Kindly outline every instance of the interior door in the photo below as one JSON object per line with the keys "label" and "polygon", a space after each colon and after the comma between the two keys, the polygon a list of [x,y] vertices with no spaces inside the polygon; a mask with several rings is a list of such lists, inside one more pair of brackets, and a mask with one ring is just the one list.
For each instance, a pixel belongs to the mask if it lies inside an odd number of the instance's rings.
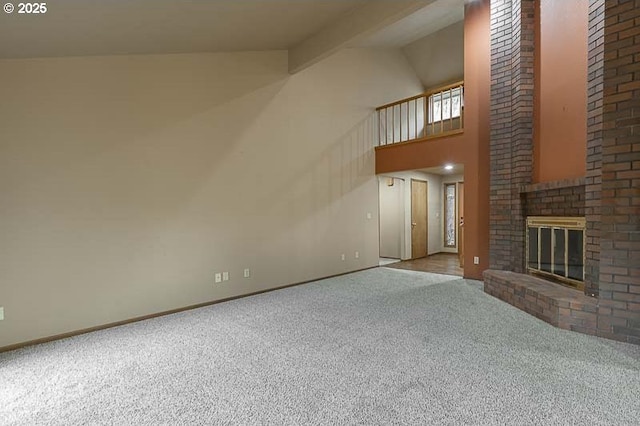
{"label": "interior door", "polygon": [[427,243],[428,239],[427,220],[427,182],[411,179],[411,251],[413,259],[421,258],[427,256]]}

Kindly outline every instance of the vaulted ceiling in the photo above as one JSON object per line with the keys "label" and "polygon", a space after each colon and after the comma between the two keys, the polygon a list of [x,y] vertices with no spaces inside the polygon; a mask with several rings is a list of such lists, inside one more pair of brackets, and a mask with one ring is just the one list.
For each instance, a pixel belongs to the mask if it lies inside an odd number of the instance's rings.
{"label": "vaulted ceiling", "polygon": [[0,13],[0,58],[26,58],[126,54],[143,54],[270,50],[289,50],[291,71],[297,71],[326,56],[339,48],[362,45],[371,46],[388,46],[408,43],[426,34],[437,30],[450,21],[455,14],[461,15],[462,0],[112,0],[108,1],[88,0],[57,0],[47,3],[48,11],[43,14]]}
{"label": "vaulted ceiling", "polygon": [[46,14],[32,15],[13,13],[9,15],[3,13],[0,19],[0,57],[70,56],[116,54],[174,53],[252,50],[287,49],[316,33],[333,21],[363,4],[366,0],[316,1],[284,0],[111,0],[107,1],[87,0],[56,0],[49,2]]}

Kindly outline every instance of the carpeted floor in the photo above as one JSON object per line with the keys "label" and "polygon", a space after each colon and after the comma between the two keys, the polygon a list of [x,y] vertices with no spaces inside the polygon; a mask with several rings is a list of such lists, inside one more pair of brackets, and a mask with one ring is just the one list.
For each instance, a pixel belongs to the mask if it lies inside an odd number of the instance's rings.
{"label": "carpeted floor", "polygon": [[557,329],[483,293],[480,284],[450,276],[380,268],[365,271],[11,352],[0,354],[0,425],[33,425],[290,424],[513,424],[638,425],[640,421],[640,348]]}

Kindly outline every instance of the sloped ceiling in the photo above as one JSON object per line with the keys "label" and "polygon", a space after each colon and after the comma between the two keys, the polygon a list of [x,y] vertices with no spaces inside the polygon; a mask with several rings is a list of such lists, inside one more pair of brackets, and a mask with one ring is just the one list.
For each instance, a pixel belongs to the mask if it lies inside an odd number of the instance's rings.
{"label": "sloped ceiling", "polygon": [[14,13],[0,13],[0,58],[12,58],[128,54],[177,53],[287,49],[320,31],[331,22],[365,4],[366,0],[139,0],[56,0],[47,3],[48,9],[45,14],[31,15]]}
{"label": "sloped ceiling", "polygon": [[425,88],[430,89],[445,84],[462,80],[464,75],[464,22],[460,21],[403,47],[402,50]]}
{"label": "sloped ceiling", "polygon": [[288,50],[290,72],[296,72],[345,47],[377,47],[398,48],[408,45],[403,51],[426,85],[430,82],[421,57],[432,51],[420,52],[421,40],[453,22],[462,20],[464,0],[58,0],[47,3],[48,11],[40,14],[0,13],[0,59],[128,54],[150,54],[276,50]]}
{"label": "sloped ceiling", "polygon": [[358,47],[379,47],[398,48],[403,47],[464,19],[464,0],[437,0],[432,2],[425,7],[416,12],[357,42],[354,45]]}

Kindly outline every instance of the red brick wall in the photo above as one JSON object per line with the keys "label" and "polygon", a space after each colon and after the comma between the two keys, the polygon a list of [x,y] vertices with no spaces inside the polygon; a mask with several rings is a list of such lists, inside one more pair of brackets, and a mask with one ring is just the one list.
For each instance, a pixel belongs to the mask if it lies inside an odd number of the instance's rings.
{"label": "red brick wall", "polygon": [[640,24],[640,0],[607,0],[605,4],[603,98],[602,137],[601,232],[600,236],[599,301],[599,329],[609,337],[626,337],[626,340],[640,344]]}
{"label": "red brick wall", "polygon": [[585,190],[586,247],[585,254],[585,293],[597,295],[598,291],[600,251],[600,226],[601,216],[600,211],[602,152],[602,109],[604,62],[604,6],[605,0],[590,0],[589,12],[587,96],[587,144]]}
{"label": "red brick wall", "polygon": [[512,188],[511,181],[511,144],[512,122],[512,49],[511,42],[513,30],[511,25],[512,15],[511,0],[491,0],[491,92],[490,115],[490,254],[489,263],[491,269],[504,270],[510,270],[511,240],[512,229],[511,218]]}
{"label": "red brick wall", "polygon": [[[525,216],[547,216],[570,217],[585,217],[585,188],[583,179],[577,179],[559,187],[541,188],[536,188],[523,193],[525,200]],[[537,183],[536,187],[541,186]]]}
{"label": "red brick wall", "polygon": [[532,182],[533,150],[534,42],[534,0],[492,0],[491,5],[491,49],[492,53],[491,86],[490,188],[490,268],[522,272],[524,268],[525,221],[523,212],[524,204],[520,196],[521,186]]}

